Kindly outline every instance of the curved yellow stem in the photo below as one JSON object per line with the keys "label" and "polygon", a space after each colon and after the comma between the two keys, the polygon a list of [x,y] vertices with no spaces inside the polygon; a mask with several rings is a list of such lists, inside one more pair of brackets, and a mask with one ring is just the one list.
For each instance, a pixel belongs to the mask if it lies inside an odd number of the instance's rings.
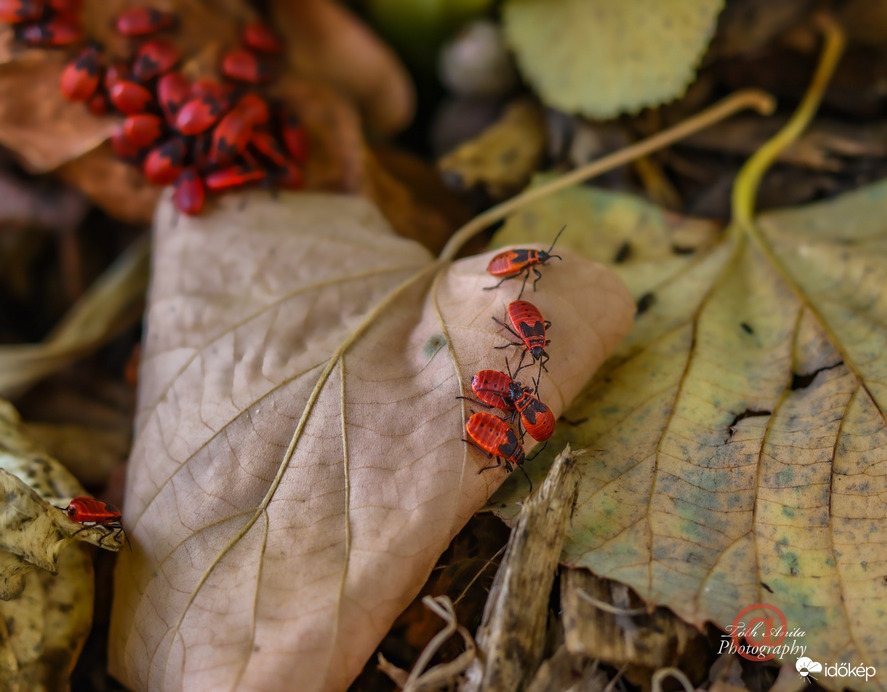
{"label": "curved yellow stem", "polygon": [[799,106],[785,126],[758,150],[745,164],[737,176],[732,193],[732,217],[735,227],[747,229],[753,226],[754,208],[757,191],[763,176],[781,152],[797,138],[808,125],[816,112],[843,51],[845,41],[843,32],[833,18],[824,13],[816,16],[817,23],[824,36],[825,44],[814,76]]}
{"label": "curved yellow stem", "polygon": [[734,93],[712,106],[673,127],[575,170],[549,183],[526,191],[476,216],[453,235],[440,254],[440,260],[451,260],[466,241],[486,227],[522,207],[565,188],[603,173],[659,150],[696,132],[712,125],[744,109],[753,109],[764,115],[772,113],[776,105],[772,96],[760,90],[749,89]]}

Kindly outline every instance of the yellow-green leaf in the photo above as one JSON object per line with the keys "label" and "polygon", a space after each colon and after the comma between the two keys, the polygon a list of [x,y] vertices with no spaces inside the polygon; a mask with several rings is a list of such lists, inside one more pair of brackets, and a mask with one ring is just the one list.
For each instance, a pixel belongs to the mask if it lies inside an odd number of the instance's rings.
{"label": "yellow-green leaf", "polygon": [[714,31],[723,0],[507,0],[502,10],[507,39],[514,51],[521,71],[547,105],[599,119],[605,119],[669,101],[681,95],[694,77],[696,69]]}
{"label": "yellow-green leaf", "polygon": [[761,216],[757,221],[771,254],[740,233],[726,233],[720,241],[710,223],[677,218],[636,199],[586,188],[571,190],[537,203],[512,218],[496,239],[503,244],[545,239],[554,225],[568,223],[559,244],[601,260],[625,260],[614,266],[643,308],[632,332],[564,417],[575,425],[563,427],[551,446],[558,450],[564,442],[597,450],[583,463],[583,481],[563,560],[630,585],[649,603],[667,606],[687,621],[700,626],[709,620],[726,629],[742,607],[765,601],[783,610],[789,626],[806,632],[797,642],[813,660],[872,665],[887,671],[887,644],[880,635],[887,609],[884,595],[887,554],[882,538],[887,512],[887,379],[887,232],[887,181],[826,202]]}

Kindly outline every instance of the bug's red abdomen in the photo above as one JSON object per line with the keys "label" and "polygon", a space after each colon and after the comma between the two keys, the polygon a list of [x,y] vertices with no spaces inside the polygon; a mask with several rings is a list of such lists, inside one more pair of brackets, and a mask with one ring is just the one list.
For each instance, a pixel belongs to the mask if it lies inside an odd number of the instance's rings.
{"label": "bug's red abdomen", "polygon": [[0,21],[13,24],[39,20],[43,14],[44,10],[44,3],[40,0],[0,0]]}
{"label": "bug's red abdomen", "polygon": [[168,72],[159,79],[157,85],[157,97],[168,125],[175,126],[177,114],[189,99],[191,86],[187,79],[180,72]]}
{"label": "bug's red abdomen", "polygon": [[280,38],[276,35],[272,29],[262,22],[258,21],[254,21],[243,28],[242,35],[242,39],[245,45],[253,50],[265,53],[278,54],[284,52],[284,46]]}
{"label": "bug's red abdomen", "polygon": [[150,150],[144,162],[143,169],[146,178],[152,183],[158,185],[165,185],[173,183],[179,176],[183,169],[188,150],[186,142],[182,138],[176,137]]}
{"label": "bug's red abdomen", "polygon": [[205,190],[204,183],[194,166],[183,169],[176,181],[173,199],[175,205],[178,210],[190,215],[198,215],[202,210],[205,198]]}
{"label": "bug's red abdomen", "polygon": [[61,78],[61,89],[66,98],[73,101],[86,101],[93,95],[97,88],[100,80],[100,57],[98,51],[95,47],[91,46],[86,48],[72,61],[66,65]]}
{"label": "bug's red abdomen", "polygon": [[173,25],[175,19],[174,15],[154,8],[139,6],[135,6],[124,11],[117,16],[115,24],[117,32],[126,36],[142,36],[156,32]]}
{"label": "bug's red abdomen", "polygon": [[466,432],[476,445],[489,454],[496,457],[502,457],[506,463],[506,468],[510,471],[512,465],[522,464],[524,460],[523,449],[515,433],[507,423],[493,414],[480,412],[472,415],[465,425]]}
{"label": "bug's red abdomen", "polygon": [[48,22],[32,24],[23,27],[18,35],[23,40],[33,46],[64,46],[83,39],[83,30],[80,24],[58,17]]}
{"label": "bug's red abdomen", "polygon": [[174,44],[161,38],[156,38],[145,42],[136,53],[132,68],[132,74],[137,80],[144,82],[170,71],[180,59],[180,53]]}
{"label": "bug's red abdomen", "polygon": [[109,92],[111,102],[122,114],[133,115],[145,112],[153,102],[153,97],[150,91],[136,82],[120,79],[111,86]]}
{"label": "bug's red abdomen", "polygon": [[208,190],[215,193],[244,186],[263,181],[267,176],[267,172],[260,169],[252,169],[236,163],[235,165],[222,169],[214,171],[206,176],[204,182]]}
{"label": "bug's red abdomen", "polygon": [[511,401],[511,386],[514,382],[511,377],[502,372],[493,370],[482,370],[475,374],[471,382],[472,391],[479,400],[493,407],[505,410],[511,410],[515,408]]}
{"label": "bug's red abdomen", "polygon": [[229,52],[224,56],[221,67],[222,72],[228,79],[254,84],[259,84],[271,80],[273,76],[272,72],[259,57],[247,50],[241,49],[236,49]]}
{"label": "bug's red abdomen", "polygon": [[219,166],[230,165],[238,155],[242,153],[249,142],[253,127],[250,117],[235,108],[222,118],[213,130],[212,143],[209,155],[209,161],[213,164]]}
{"label": "bug's red abdomen", "polygon": [[80,523],[111,524],[119,523],[122,515],[118,508],[109,503],[89,497],[77,497],[72,499],[65,511],[72,520]]}
{"label": "bug's red abdomen", "polygon": [[546,322],[538,308],[527,301],[518,300],[510,303],[508,307],[508,314],[511,324],[515,331],[519,335],[534,358],[538,359],[542,355],[542,351],[547,343],[546,336]]}

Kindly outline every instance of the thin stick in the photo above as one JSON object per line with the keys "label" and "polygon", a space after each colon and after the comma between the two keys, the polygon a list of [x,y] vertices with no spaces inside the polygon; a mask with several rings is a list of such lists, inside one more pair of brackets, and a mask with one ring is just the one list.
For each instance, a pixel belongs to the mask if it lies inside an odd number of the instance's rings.
{"label": "thin stick", "polygon": [[520,208],[570,186],[601,174],[659,150],[696,132],[712,125],[742,110],[753,109],[764,115],[772,113],[775,108],[775,101],[771,95],[760,90],[750,89],[736,92],[721,101],[673,127],[575,170],[549,183],[528,190],[480,214],[466,224],[452,236],[440,254],[440,260],[451,260],[465,243],[476,234],[491,224],[505,217]]}

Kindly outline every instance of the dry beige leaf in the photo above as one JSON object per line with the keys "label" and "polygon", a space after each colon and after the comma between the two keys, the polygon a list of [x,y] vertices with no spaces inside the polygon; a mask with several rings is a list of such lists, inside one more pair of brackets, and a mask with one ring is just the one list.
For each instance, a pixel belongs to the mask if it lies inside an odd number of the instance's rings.
{"label": "dry beige leaf", "polygon": [[335,87],[348,96],[358,107],[369,128],[383,134],[394,133],[404,128],[412,118],[415,108],[415,92],[408,73],[393,51],[379,39],[349,11],[338,3],[327,0],[276,0],[270,4],[274,26],[282,33],[287,42],[287,59],[296,74]]}
{"label": "dry beige leaf", "polygon": [[[506,476],[504,469],[478,474],[488,460],[461,440],[469,404],[456,399],[477,369],[504,366],[503,336],[492,321],[517,294],[516,281],[489,292],[488,255],[455,262],[436,260],[418,244],[396,236],[373,206],[358,198],[317,194],[281,195],[275,203],[258,193],[223,198],[215,212],[199,218],[180,218],[173,229],[170,199],[162,201],[156,225],[154,271],[141,372],[136,438],[129,468],[125,522],[134,550],[119,556],[110,637],[112,674],[136,689],[282,689],[298,671],[300,690],[343,689],[355,677],[398,613],[412,600],[450,540]],[[634,307],[619,279],[596,264],[565,254],[563,263],[549,270],[532,300],[553,320],[550,371],[541,381],[540,396],[559,414],[630,327]]]}

